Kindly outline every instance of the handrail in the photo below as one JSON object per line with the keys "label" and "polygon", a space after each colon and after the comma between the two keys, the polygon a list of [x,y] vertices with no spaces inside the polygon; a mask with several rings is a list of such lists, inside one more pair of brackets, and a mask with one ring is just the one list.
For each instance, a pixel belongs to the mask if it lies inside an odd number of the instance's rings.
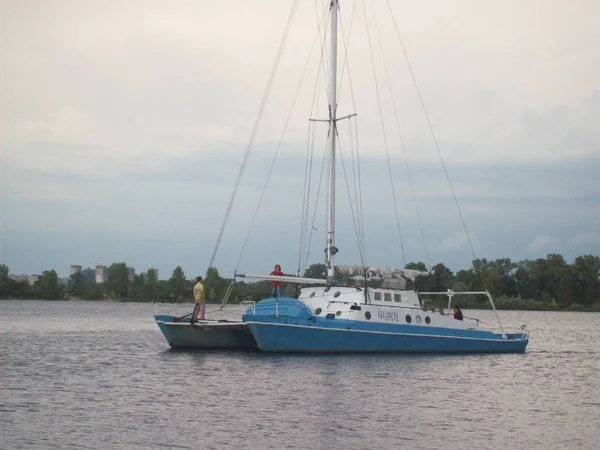
{"label": "handrail", "polygon": [[454,291],[449,289],[445,292],[418,292],[419,295],[448,295],[448,310],[452,309],[451,308],[451,303],[453,295],[483,295],[487,296],[489,300],[495,315],[501,332],[503,337],[506,338],[506,334],[504,330],[491,295],[488,290],[484,291]]}
{"label": "handrail", "polygon": [[245,307],[248,308],[250,308],[254,316],[255,314],[256,302],[254,301],[241,301],[240,304]]}

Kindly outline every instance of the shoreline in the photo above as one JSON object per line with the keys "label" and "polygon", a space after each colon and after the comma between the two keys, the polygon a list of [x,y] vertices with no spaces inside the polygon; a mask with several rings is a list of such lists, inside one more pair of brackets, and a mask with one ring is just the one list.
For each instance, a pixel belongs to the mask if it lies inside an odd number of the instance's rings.
{"label": "shoreline", "polygon": [[[502,299],[495,301],[496,310],[501,311],[528,311],[551,312],[600,312],[600,304],[595,304],[589,307],[561,307],[557,305],[548,305],[530,304],[536,301],[522,300],[521,301],[529,304],[518,305],[511,301],[506,304]],[[181,306],[189,305],[190,309],[194,307],[194,302],[162,302],[151,300],[135,300],[107,298],[103,299],[84,299],[76,297],[70,297],[62,299],[56,299],[50,300],[35,298],[2,298],[0,301],[40,301],[51,302],[70,301],[93,302],[120,303],[145,303],[159,305],[183,305]],[[452,303],[459,305],[462,310],[493,310],[489,304],[473,304],[470,302],[463,302],[457,299]],[[433,307],[439,310],[441,305],[445,312],[447,304],[436,302],[428,302],[427,307]],[[220,305],[220,302],[206,302],[206,306],[213,306]],[[239,303],[232,302],[227,305],[239,305]]]}

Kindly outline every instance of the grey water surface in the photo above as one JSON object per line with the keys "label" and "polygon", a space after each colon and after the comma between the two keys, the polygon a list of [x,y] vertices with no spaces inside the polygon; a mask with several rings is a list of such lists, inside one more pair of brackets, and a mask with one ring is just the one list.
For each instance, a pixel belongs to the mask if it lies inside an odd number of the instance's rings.
{"label": "grey water surface", "polygon": [[[224,449],[489,449],[600,449],[600,313],[499,312],[507,328],[528,324],[532,337],[526,353],[510,355],[271,355],[255,353],[171,351],[151,315],[171,309],[184,314],[192,307],[100,302],[0,301],[0,354],[1,360],[0,447],[4,449],[69,448],[98,449],[173,448]],[[490,311],[465,311],[465,315],[494,322]],[[240,309],[229,309],[224,317],[234,318]]]}

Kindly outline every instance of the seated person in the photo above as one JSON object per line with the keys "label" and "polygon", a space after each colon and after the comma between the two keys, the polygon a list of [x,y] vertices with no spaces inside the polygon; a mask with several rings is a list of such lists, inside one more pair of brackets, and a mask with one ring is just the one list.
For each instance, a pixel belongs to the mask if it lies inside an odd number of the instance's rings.
{"label": "seated person", "polygon": [[453,313],[454,319],[462,321],[463,319],[463,315],[461,310],[458,306],[454,306]]}

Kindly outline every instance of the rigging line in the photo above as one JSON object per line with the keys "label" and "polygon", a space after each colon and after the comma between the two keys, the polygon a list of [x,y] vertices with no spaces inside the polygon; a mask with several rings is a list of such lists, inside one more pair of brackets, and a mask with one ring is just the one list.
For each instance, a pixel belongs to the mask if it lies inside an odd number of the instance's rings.
{"label": "rigging line", "polygon": [[[326,41],[328,33],[328,29],[327,25],[329,21],[330,13],[330,8],[327,8],[327,2],[325,2],[323,8],[323,12],[322,19],[328,18],[325,20],[321,20],[317,28],[319,33],[319,38],[321,45],[322,50],[321,55],[321,62],[320,69],[322,66],[325,80],[325,86],[327,97],[328,99],[329,97],[328,67],[328,62]],[[317,0],[315,0],[315,8],[318,21],[319,23],[319,12],[317,4]],[[324,29],[322,39],[321,38],[321,23]]]}
{"label": "rigging line", "polygon": [[394,205],[397,224],[404,265],[406,265],[406,259],[402,237],[401,227],[400,226],[399,215],[395,192],[388,147],[386,135],[380,95],[375,67],[374,57],[370,35],[368,22],[365,4],[363,0],[363,7],[368,40],[371,59],[371,64],[373,72],[375,86],[382,129],[382,133],[388,166],[388,169]]}
{"label": "rigging line", "polygon": [[[323,68],[323,76],[327,98],[329,97],[327,80],[328,72],[326,69],[327,65],[327,59],[323,57],[326,55],[326,42],[327,28],[325,28],[324,38],[321,42],[321,53],[319,69],[317,70],[317,74],[311,107],[311,117],[315,110],[317,96],[320,86],[321,74],[320,69]],[[308,260],[316,216],[316,208],[317,208],[325,163],[326,151],[327,149],[325,144],[324,159],[322,163],[321,173],[317,192],[317,196],[315,200],[315,206],[306,251],[304,267],[308,264]],[[311,174],[310,179],[312,179],[312,159],[314,152],[315,145],[314,143],[316,126],[313,125],[312,129],[311,154]],[[311,185],[309,181],[306,217],[306,229],[308,229],[308,224],[309,216],[308,211],[310,200],[310,193]],[[323,17],[325,17],[327,13],[327,19],[329,19],[330,9],[325,10],[325,6]],[[323,21],[325,27],[326,25],[328,21]],[[318,17],[318,8],[317,11],[317,19]],[[321,30],[318,25],[318,30]]]}
{"label": "rigging line", "polygon": [[[360,245],[360,236],[358,226],[357,227],[358,222],[357,217],[355,214],[354,209],[352,205],[352,196],[350,190],[345,163],[341,146],[338,138],[338,146],[340,158],[344,175],[351,214],[357,240],[359,248],[359,252],[361,263],[364,267],[364,258],[362,253],[362,249]],[[336,132],[339,138],[339,134],[336,128]]]}
{"label": "rigging line", "polygon": [[356,162],[354,156],[354,142],[352,132],[351,122],[349,120],[348,125],[348,133],[349,137],[350,151],[352,166],[353,183],[354,191],[354,200],[356,203],[357,211],[357,215],[359,234],[360,235],[359,242],[360,251],[363,252],[362,240],[362,236],[360,226],[360,214],[359,210],[360,206],[358,195],[358,184]]}
{"label": "rigging line", "polygon": [[[308,212],[310,197],[310,184],[312,177],[312,162],[314,150],[314,146],[311,147],[311,131],[314,136],[314,125],[312,121],[309,122],[307,141],[307,147],[305,165],[305,172],[303,192],[303,196],[302,215],[300,228],[300,240],[298,266],[298,276],[302,269],[303,252],[304,250],[304,244],[306,237],[308,222]],[[320,39],[320,31],[321,23],[317,23],[317,28],[321,51],[319,62],[319,66],[317,70],[317,79],[315,83],[315,88],[313,92],[313,97],[311,105],[310,117],[312,117],[315,109],[315,102],[320,85],[320,69],[323,62],[323,53],[325,45],[325,41]],[[319,22],[318,11],[317,12],[317,22]],[[323,22],[326,16],[323,15]]]}
{"label": "rigging line", "polygon": [[[351,80],[348,53],[348,48],[350,44],[350,38],[354,22],[356,7],[356,0],[355,0],[352,11],[350,25],[348,33],[348,41],[346,41],[346,35],[344,31],[343,21],[340,14],[340,27],[344,51],[344,60],[342,68],[342,75],[339,88],[337,101],[339,104],[339,99],[341,95],[342,87],[344,79],[344,69],[346,69],[348,76],[352,99],[353,110],[356,111],[353,88]],[[359,244],[364,256],[364,245],[363,243],[364,235],[361,224],[362,224],[362,205],[358,197],[358,189],[359,182],[357,182],[356,164],[354,158],[354,152],[352,144],[352,135],[350,131],[351,152],[353,173],[355,182],[354,187],[357,209],[360,239]]]}
{"label": "rigging line", "polygon": [[344,69],[348,70],[348,76],[350,76],[349,71],[349,63],[347,68],[348,56],[348,49],[350,42],[350,38],[352,31],[353,26],[356,7],[356,0],[355,0],[353,6],[348,34],[348,41],[346,42],[344,31],[342,18],[341,14],[338,15],[344,50],[344,60],[342,66],[340,82],[338,89],[336,103],[336,107],[339,103],[344,79]]}
{"label": "rigging line", "polygon": [[306,227],[307,206],[306,206],[309,188],[308,186],[310,182],[309,171],[311,167],[309,163],[310,161],[310,137],[313,126],[311,121],[309,121],[305,162],[303,194],[302,212],[300,230],[300,240],[297,275],[300,276],[302,266],[304,243]]}
{"label": "rigging line", "polygon": [[462,224],[474,258],[477,259],[473,244],[470,236],[461,210],[456,196],[444,161],[426,108],[411,65],[400,31],[389,1],[387,0],[387,3],[390,14],[395,26],[396,32],[402,48],[408,68],[410,73],[428,125],[436,149],[439,157],[451,192]]}
{"label": "rigging line", "polygon": [[254,213],[236,266],[235,272],[237,272],[244,253],[260,207],[274,167],[278,155],[293,111],[301,89],[302,85],[317,39],[317,34],[315,36],[303,70],[291,105],[274,155],[264,184]]}
{"label": "rigging line", "polygon": [[359,217],[363,250],[365,261],[365,265],[367,261],[366,248],[366,238],[364,228],[364,219],[363,198],[362,183],[361,170],[358,134],[357,115],[354,118],[355,127],[356,145],[357,170],[358,180],[359,209]]}
{"label": "rigging line", "polygon": [[396,104],[394,92],[392,86],[384,51],[383,42],[373,4],[371,2],[372,12],[378,37],[381,53],[383,57],[383,62],[394,113],[398,130],[402,153],[404,158],[406,168],[409,182],[411,189],[421,235],[428,265],[428,270],[431,270],[431,264],[430,257],[426,241],[420,213],[417,199],[405,145]]}
{"label": "rigging line", "polygon": [[326,144],[328,139],[327,135],[326,140],[324,147],[323,158],[321,166],[321,171],[319,179],[319,183],[317,188],[317,192],[314,206],[311,227],[309,235],[309,240],[307,245],[306,260],[305,265],[309,264],[308,263],[308,257],[313,235],[313,232],[315,229],[314,225],[316,220],[316,212],[320,195],[321,188],[327,160],[328,149]]}
{"label": "rigging line", "polygon": [[269,77],[259,108],[245,152],[240,169],[237,176],[234,186],[219,232],[208,266],[208,268],[212,267],[234,202],[236,196],[239,189],[248,158],[255,138],[258,131],[265,105],[271,89],[274,77],[277,71],[281,57],[296,10],[297,6],[299,0],[295,0],[290,11],[283,35],[278,48],[275,60],[270,73]]}
{"label": "rigging line", "polygon": [[[357,116],[354,116],[356,143],[356,160],[358,180],[358,194],[357,205],[359,220],[359,226],[361,239],[362,251],[366,261],[365,237],[364,230],[364,218],[362,196],[362,186],[360,164],[360,157],[359,153]],[[344,30],[342,21],[340,19],[340,25],[345,54],[344,62],[346,66],[348,75],[353,111],[356,111],[356,103],[352,80],[348,55],[349,40],[346,44]],[[355,1],[351,18],[350,28],[348,34],[350,40],[351,31],[353,26],[356,6],[356,1]]]}

